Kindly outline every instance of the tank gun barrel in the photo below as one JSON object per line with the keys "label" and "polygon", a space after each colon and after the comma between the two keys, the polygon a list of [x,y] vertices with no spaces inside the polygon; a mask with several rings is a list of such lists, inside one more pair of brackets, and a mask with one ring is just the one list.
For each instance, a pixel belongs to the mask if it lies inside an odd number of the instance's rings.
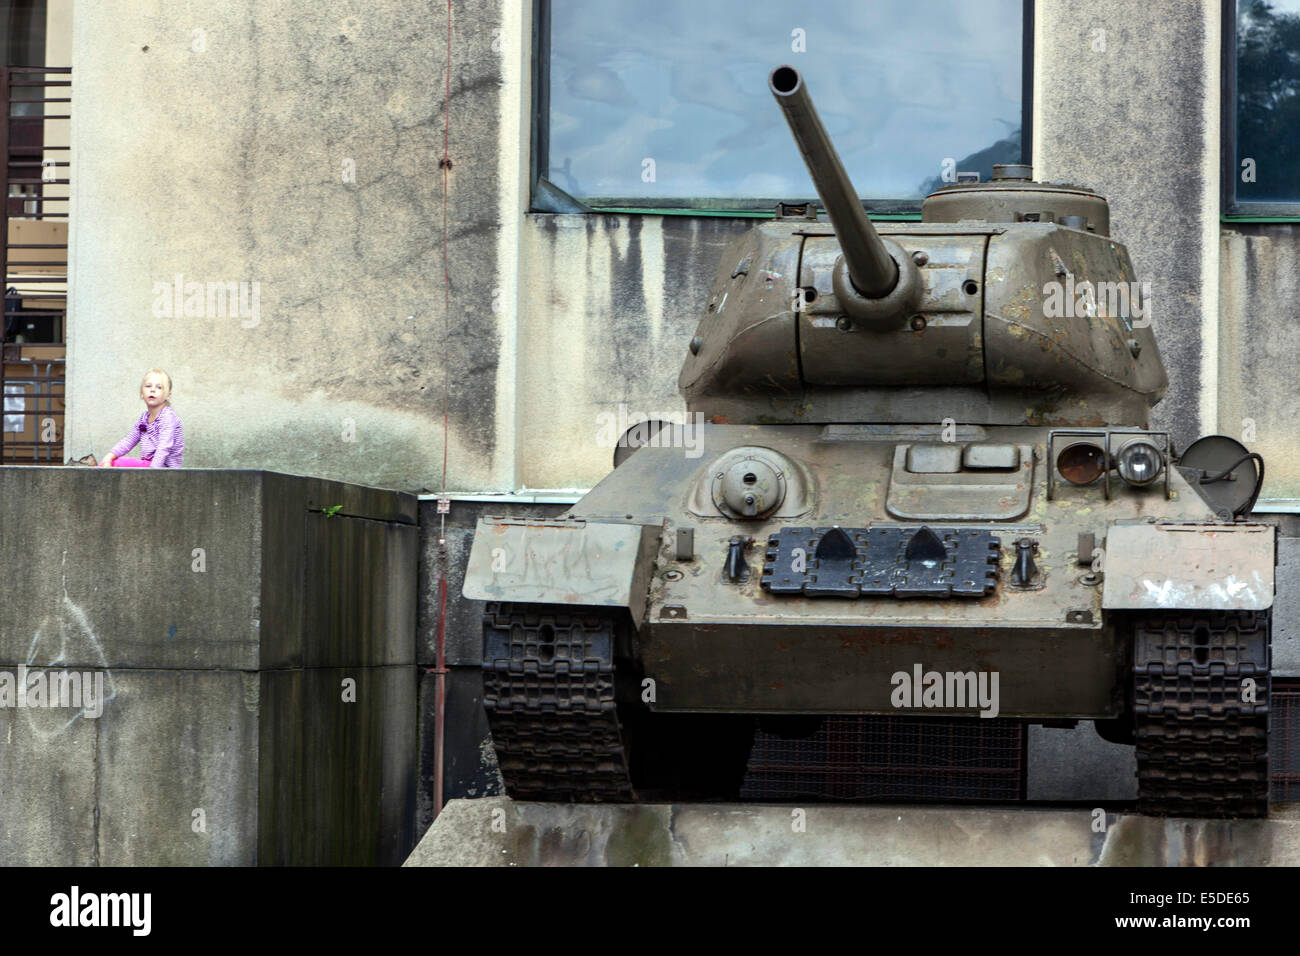
{"label": "tank gun barrel", "polygon": [[884,298],[896,287],[899,277],[898,268],[870,221],[807,92],[802,76],[795,67],[782,65],[773,70],[769,78],[769,86],[788,123],[794,138],[837,235],[852,284],[858,293],[872,299]]}

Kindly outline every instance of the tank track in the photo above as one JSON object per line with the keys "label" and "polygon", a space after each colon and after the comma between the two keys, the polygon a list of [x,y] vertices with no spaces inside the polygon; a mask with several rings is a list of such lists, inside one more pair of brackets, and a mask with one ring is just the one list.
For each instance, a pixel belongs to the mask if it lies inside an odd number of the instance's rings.
{"label": "tank track", "polygon": [[[1133,708],[1139,784],[1138,811],[1150,815],[1210,817],[1267,817],[1270,779],[1268,771],[1270,612],[1204,611],[1152,613],[1138,616],[1134,627]],[[1243,681],[1254,680],[1254,701],[1243,701]]]}
{"label": "tank track", "polygon": [[500,603],[486,605],[483,628],[483,700],[499,765],[508,794],[514,799],[553,802],[627,802],[635,799],[616,706],[614,655],[618,619],[611,609]]}

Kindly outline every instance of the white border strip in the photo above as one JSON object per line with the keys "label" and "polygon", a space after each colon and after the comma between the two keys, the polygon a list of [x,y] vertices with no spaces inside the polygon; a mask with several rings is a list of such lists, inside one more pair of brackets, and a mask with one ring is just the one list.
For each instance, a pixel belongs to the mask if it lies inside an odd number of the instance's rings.
{"label": "white border strip", "polygon": [[[568,491],[549,492],[485,493],[449,493],[446,497],[453,501],[462,502],[478,502],[512,504],[540,504],[573,505],[586,496],[586,492]],[[416,495],[419,501],[436,501],[440,496],[434,493]]]}

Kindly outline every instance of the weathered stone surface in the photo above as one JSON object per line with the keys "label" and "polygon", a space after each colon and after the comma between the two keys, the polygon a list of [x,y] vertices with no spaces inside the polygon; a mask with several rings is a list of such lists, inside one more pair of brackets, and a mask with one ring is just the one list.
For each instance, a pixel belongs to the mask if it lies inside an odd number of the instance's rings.
{"label": "weathered stone surface", "polygon": [[0,467],[0,492],[4,510],[0,528],[0,558],[10,599],[0,602],[0,666],[54,660],[67,667],[200,666],[257,669],[259,650],[260,563],[257,532],[262,509],[260,482],[253,473],[152,469],[68,469]]}
{"label": "weathered stone surface", "polygon": [[[0,528],[0,554],[13,556],[5,564],[11,588],[24,599],[0,603],[0,666],[31,662],[32,653],[71,667],[226,667],[244,669],[278,666],[413,662],[413,649],[399,636],[414,629],[415,499],[411,496],[257,471],[6,468],[0,469],[0,490],[11,505]],[[373,590],[354,588],[358,569],[389,568],[393,576]],[[333,518],[320,511],[340,504]]]}
{"label": "weathered stone surface", "polygon": [[531,319],[520,327],[521,356],[515,388],[526,399],[519,402],[520,486],[534,488],[591,488],[612,470],[613,448],[601,442],[602,414],[617,416],[623,403],[632,421],[682,414],[685,408],[676,381],[689,343],[704,310],[717,265],[727,244],[750,229],[754,220],[665,216],[579,215],[533,215],[526,216],[522,229],[522,299],[531,305]]}
{"label": "weathered stone surface", "polygon": [[1277,542],[1276,595],[1272,615],[1273,628],[1272,639],[1272,671],[1274,676],[1300,677],[1300,538],[1280,536]]}
{"label": "weathered stone surface", "polygon": [[97,722],[63,710],[0,708],[0,866],[64,865],[81,867],[94,865],[99,858],[94,815],[97,795]]}
{"label": "weathered stone surface", "polygon": [[414,841],[417,734],[415,643],[417,536],[412,496],[259,471],[118,470],[0,467],[0,565],[15,587],[0,606],[0,671],[22,665],[93,670],[102,675],[105,701],[99,716],[77,716],[76,711],[0,708],[1,864],[36,862],[86,865],[259,864],[399,864]]}
{"label": "weathered stone surface", "polygon": [[[74,305],[68,367],[68,457],[106,452],[141,412],[135,386],[151,365],[168,369],[189,443],[187,466],[269,468],[410,490],[438,486],[443,458],[444,373],[452,375],[448,401],[453,488],[503,487],[512,481],[513,434],[498,435],[498,418],[513,419],[509,392],[500,410],[495,376],[464,371],[496,368],[516,320],[517,254],[503,255],[502,234],[515,230],[524,162],[526,21],[519,5],[490,0],[455,7],[450,26],[450,101],[443,80],[448,63],[448,7],[441,2],[378,2],[353,9],[288,0],[212,4],[199,9],[111,0],[77,8],[73,38],[77,237],[70,251],[70,297]],[[259,316],[158,314],[156,287],[172,285],[179,274],[184,282],[259,283]],[[503,287],[508,310],[492,312],[493,292]],[[491,48],[503,29],[507,45],[503,53]],[[451,166],[440,168],[446,135]]]}
{"label": "weathered stone surface", "polygon": [[1267,466],[1262,499],[1288,499],[1293,505],[1300,500],[1300,446],[1295,440],[1295,424],[1300,414],[1300,396],[1295,387],[1295,358],[1300,348],[1300,328],[1294,320],[1294,304],[1300,294],[1300,227],[1293,223],[1224,223],[1220,240],[1222,282],[1219,289],[1220,357],[1217,396],[1221,433],[1243,440],[1250,450],[1263,454]]}
{"label": "weathered stone surface", "polygon": [[97,776],[98,864],[107,866],[256,865],[258,818],[257,785],[261,763],[258,744],[257,674],[230,670],[187,670],[160,668],[144,670],[117,670],[111,673],[111,690],[102,715],[95,723],[97,739],[92,755]]}
{"label": "weathered stone surface", "polygon": [[1300,812],[1275,813],[1268,821],[1203,821],[1108,815],[1105,832],[1093,832],[1094,815],[1086,809],[1057,811],[953,808],[814,806],[802,808],[726,804],[566,805],[514,802],[504,797],[452,801],[404,864],[408,866],[526,866],[549,865],[634,866],[1034,866],[1295,865],[1300,862]]}
{"label": "weathered stone surface", "polygon": [[1213,379],[1218,370],[1204,363],[1216,344],[1217,230],[1207,229],[1218,217],[1218,113],[1209,107],[1219,82],[1217,16],[1206,4],[1163,0],[1136,6],[1123,0],[1103,0],[1083,6],[1064,0],[1045,0],[1036,6],[1035,95],[1034,163],[1037,179],[1080,184],[1097,190],[1110,201],[1112,234],[1128,248],[1139,282],[1151,282],[1154,332],[1170,378],[1169,392],[1153,413],[1153,424],[1170,429],[1180,449],[1214,422]]}
{"label": "weathered stone surface", "polygon": [[[309,668],[261,673],[260,743],[261,763],[266,772],[260,774],[258,860],[265,865],[398,865],[415,839],[416,733],[416,689],[414,669],[409,666]],[[355,680],[355,702],[344,701],[344,680]]]}

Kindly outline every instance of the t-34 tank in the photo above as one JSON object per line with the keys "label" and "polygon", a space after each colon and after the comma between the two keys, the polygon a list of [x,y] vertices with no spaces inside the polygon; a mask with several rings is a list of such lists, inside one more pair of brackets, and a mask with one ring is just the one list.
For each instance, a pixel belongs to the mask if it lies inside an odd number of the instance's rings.
{"label": "t-34 tank", "polygon": [[1056,725],[1089,718],[1106,739],[1136,743],[1140,811],[1164,815],[1259,816],[1267,814],[1270,614],[1274,593],[1274,527],[1247,520],[1263,479],[1263,461],[1226,436],[1202,438],[1182,453],[1147,418],[1168,383],[1127,250],[1110,236],[1107,201],[1089,189],[1033,182],[1026,166],[997,167],[992,182],[950,184],[925,199],[921,222],[872,227],[794,67],[780,66],[769,78],[830,221],[818,220],[814,204],[788,205],[727,248],[678,381],[687,407],[703,424],[640,430],[608,477],[559,520],[483,519],[477,528],[463,593],[488,602],[484,625],[484,700],[506,789],[520,800],[627,801],[665,793],[735,797],[756,723],[787,728],[829,713],[1004,718]]}

